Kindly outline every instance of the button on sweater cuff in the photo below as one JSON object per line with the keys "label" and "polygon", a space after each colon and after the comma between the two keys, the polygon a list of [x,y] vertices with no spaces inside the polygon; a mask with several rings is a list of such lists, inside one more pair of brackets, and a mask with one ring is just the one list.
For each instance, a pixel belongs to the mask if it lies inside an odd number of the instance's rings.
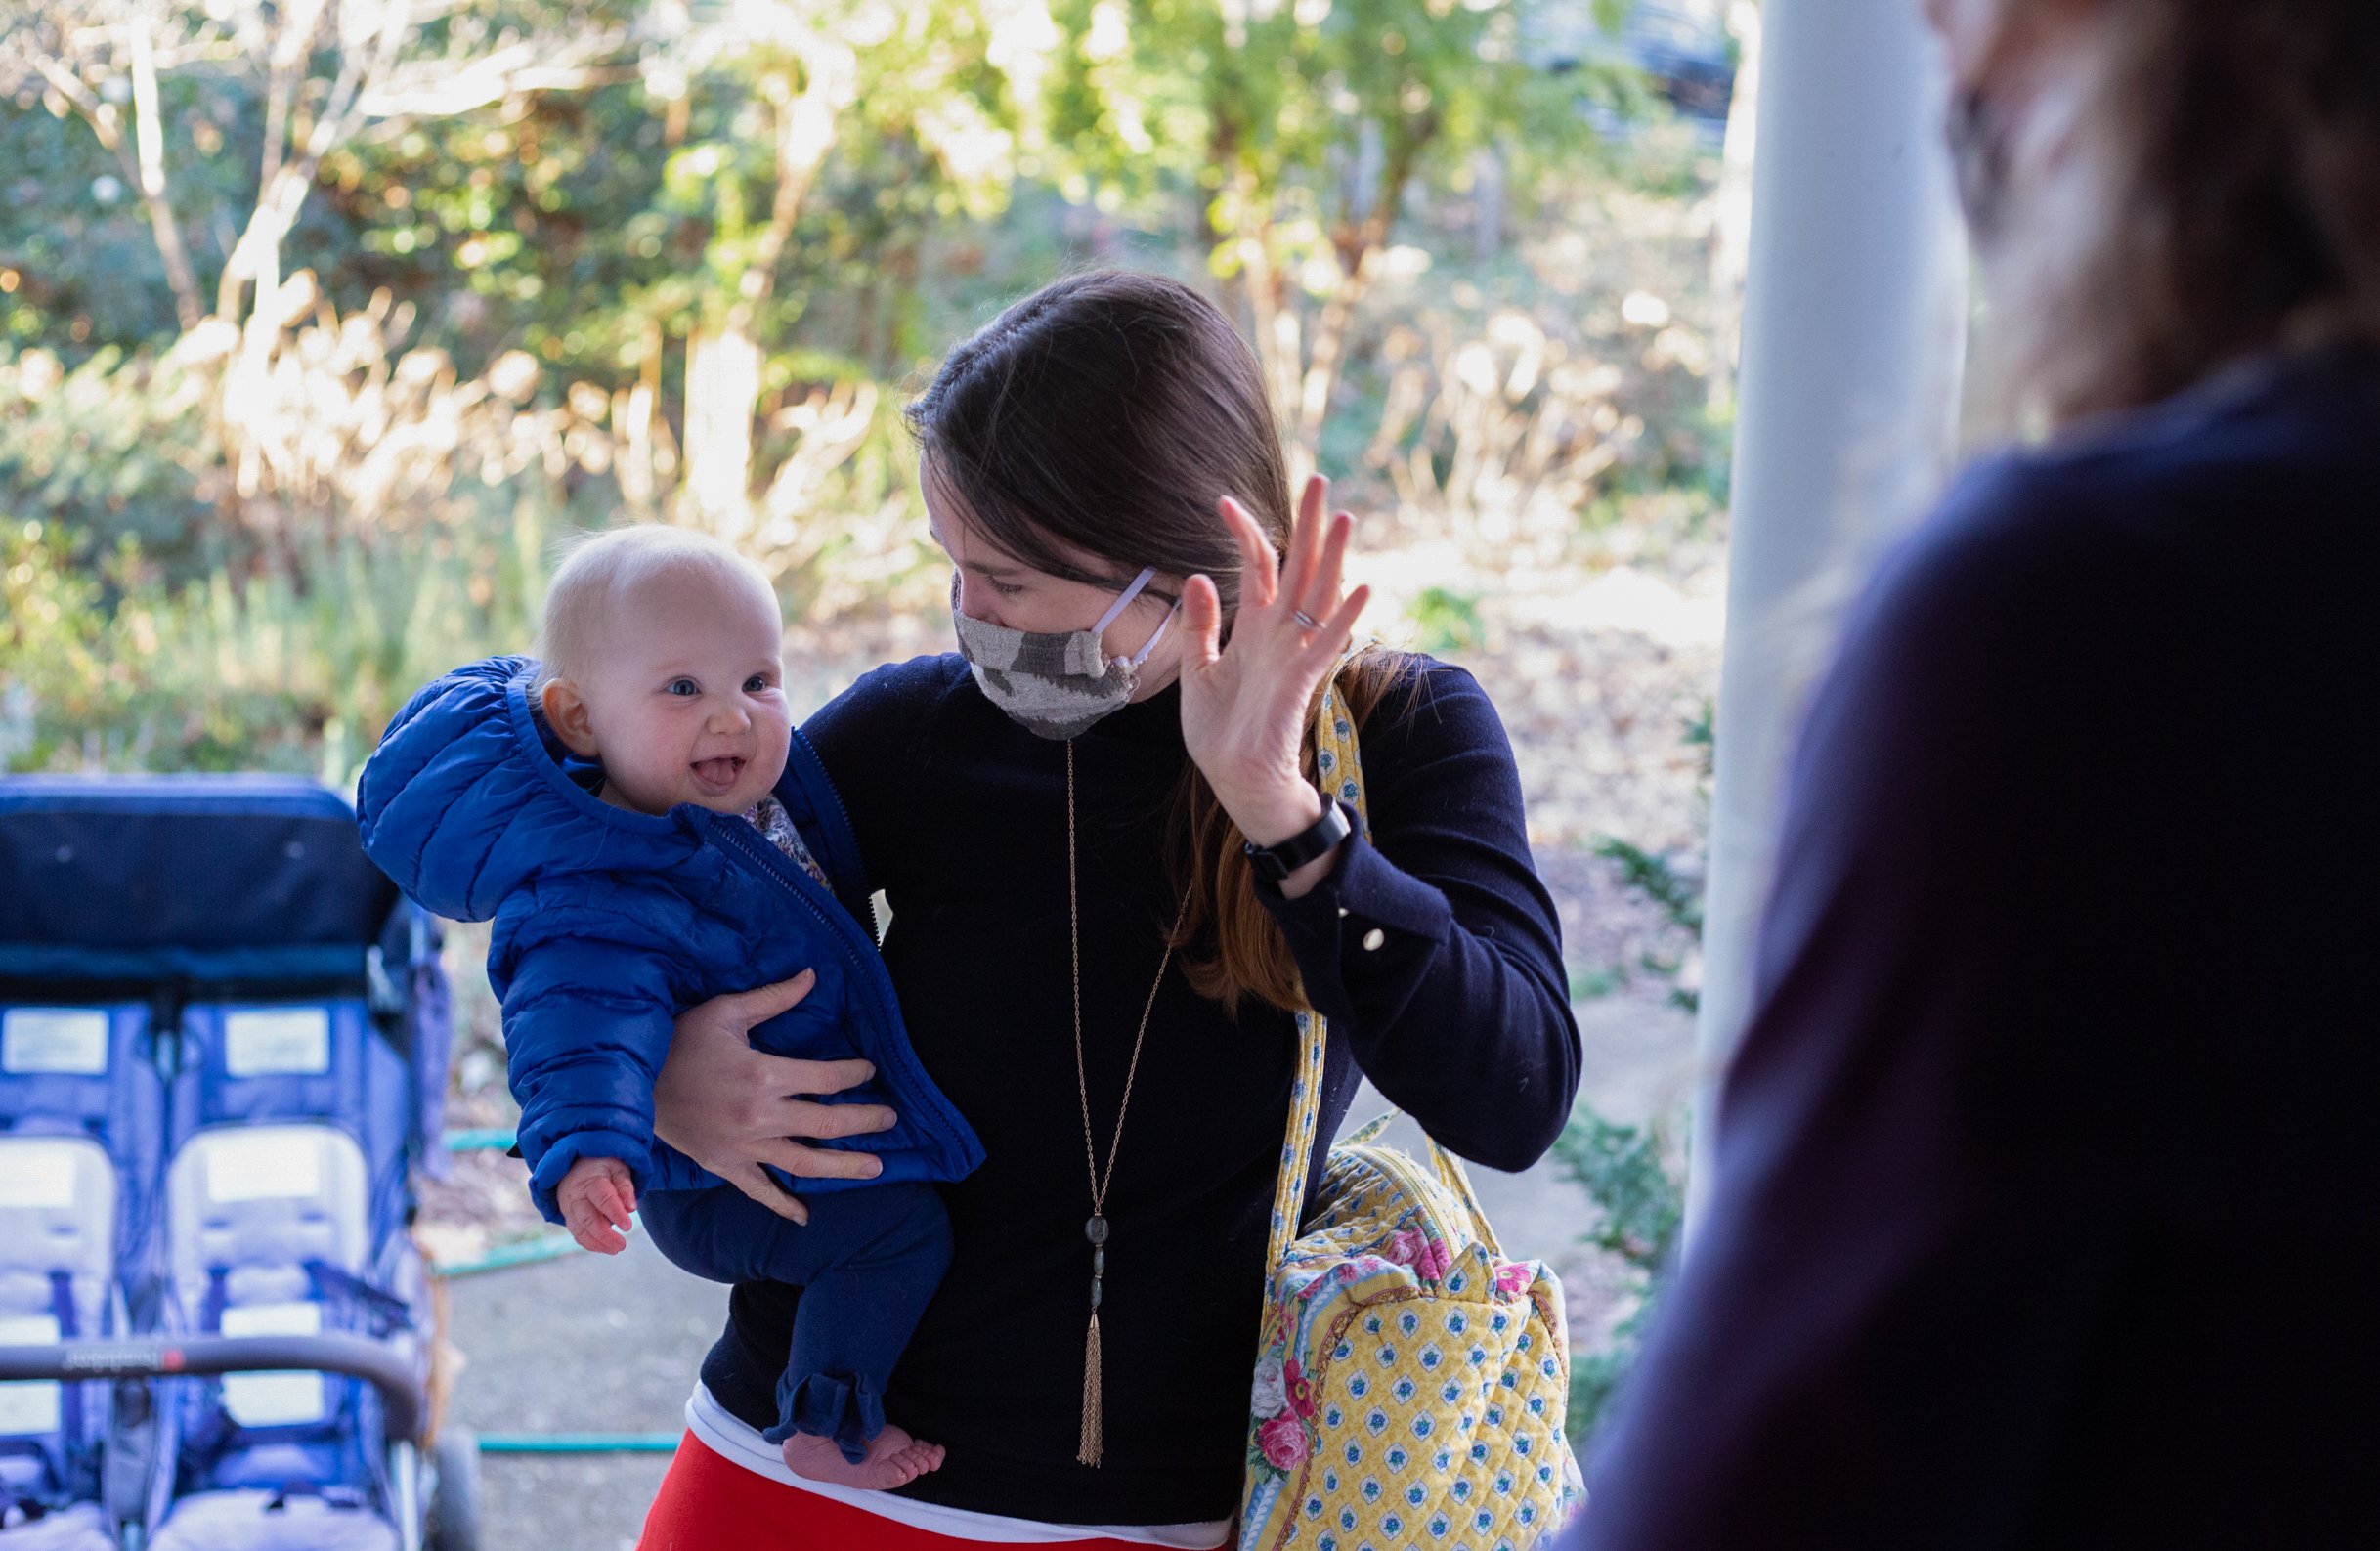
{"label": "button on sweater cuff", "polygon": [[1452,926],[1451,909],[1440,889],[1394,867],[1359,833],[1343,842],[1331,870],[1304,896],[1291,900],[1261,877],[1253,882],[1258,896],[1280,926],[1312,1000],[1324,1016],[1346,1019],[1360,1009],[1385,1014],[1402,1006]]}

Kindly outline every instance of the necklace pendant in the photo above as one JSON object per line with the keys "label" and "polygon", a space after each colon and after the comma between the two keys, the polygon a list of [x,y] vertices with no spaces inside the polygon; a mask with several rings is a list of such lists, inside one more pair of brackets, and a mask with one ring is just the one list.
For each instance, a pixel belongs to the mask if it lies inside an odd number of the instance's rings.
{"label": "necklace pendant", "polygon": [[1106,1241],[1108,1234],[1108,1222],[1103,1216],[1095,1215],[1088,1220],[1085,1227],[1085,1238],[1095,1246],[1103,1246]]}

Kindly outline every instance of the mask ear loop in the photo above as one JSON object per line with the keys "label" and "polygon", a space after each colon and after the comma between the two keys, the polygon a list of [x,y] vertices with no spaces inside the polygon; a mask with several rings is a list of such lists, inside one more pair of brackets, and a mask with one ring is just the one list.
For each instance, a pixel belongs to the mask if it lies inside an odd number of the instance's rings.
{"label": "mask ear loop", "polygon": [[1128,666],[1136,671],[1142,667],[1160,643],[1180,613],[1181,605],[1177,602],[1149,638],[1133,658],[1129,660]]}
{"label": "mask ear loop", "polygon": [[[1096,638],[1102,635],[1153,579],[1156,574],[1153,567],[1144,568],[1111,606],[1090,628],[1089,633]],[[1179,602],[1135,656],[1126,660],[1128,668],[1137,670],[1160,642],[1179,611]]]}
{"label": "mask ear loop", "polygon": [[1114,622],[1155,576],[1154,568],[1144,568],[1131,583],[1090,628],[1090,634],[1101,635]]}

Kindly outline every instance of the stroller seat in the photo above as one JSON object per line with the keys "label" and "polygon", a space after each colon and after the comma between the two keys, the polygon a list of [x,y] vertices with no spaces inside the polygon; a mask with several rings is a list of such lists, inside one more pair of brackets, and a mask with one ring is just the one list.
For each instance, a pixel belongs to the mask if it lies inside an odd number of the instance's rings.
{"label": "stroller seat", "polygon": [[[311,1335],[360,1326],[344,1307],[363,1297],[369,1246],[365,1159],[353,1140],[330,1126],[227,1127],[198,1134],[176,1156],[167,1181],[169,1267],[177,1304],[194,1333],[203,1335]],[[338,1462],[307,1457],[323,1447],[325,1422],[338,1414],[329,1387],[346,1381],[308,1371],[226,1375],[217,1383],[194,1386],[183,1437],[212,1454],[209,1485],[332,1484],[344,1478]]]}
{"label": "stroller seat", "polygon": [[[250,1488],[197,1494],[181,1501],[150,1546],[151,1551],[399,1551],[398,1530],[384,1520],[345,1498]],[[18,1551],[14,1545],[0,1539],[0,1551]]]}
{"label": "stroller seat", "polygon": [[60,1510],[42,1513],[11,1525],[0,1519],[0,1551],[118,1551],[118,1541],[108,1531],[106,1515],[96,1503],[79,1503]]}
{"label": "stroller seat", "polygon": [[[101,1335],[110,1329],[108,1303],[113,1267],[116,1174],[104,1148],[83,1135],[0,1135],[0,1345],[31,1345]],[[0,1521],[91,1499],[97,1486],[97,1451],[105,1424],[106,1384],[30,1380],[0,1384]],[[28,1518],[22,1536],[0,1535],[0,1547],[33,1543],[32,1526],[61,1515]],[[64,1530],[55,1525],[43,1534],[56,1540]]]}

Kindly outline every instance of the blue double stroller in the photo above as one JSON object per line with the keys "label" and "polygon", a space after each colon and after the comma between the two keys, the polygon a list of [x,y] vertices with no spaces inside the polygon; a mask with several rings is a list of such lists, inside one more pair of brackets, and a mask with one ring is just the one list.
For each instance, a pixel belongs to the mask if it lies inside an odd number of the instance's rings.
{"label": "blue double stroller", "polygon": [[437,1334],[426,1270],[410,1236],[413,1170],[436,1168],[451,1017],[436,930],[365,858],[347,801],[305,780],[238,776],[109,780],[0,779],[0,1551],[469,1551],[475,1534],[468,1448],[427,1447],[429,1374]]}

